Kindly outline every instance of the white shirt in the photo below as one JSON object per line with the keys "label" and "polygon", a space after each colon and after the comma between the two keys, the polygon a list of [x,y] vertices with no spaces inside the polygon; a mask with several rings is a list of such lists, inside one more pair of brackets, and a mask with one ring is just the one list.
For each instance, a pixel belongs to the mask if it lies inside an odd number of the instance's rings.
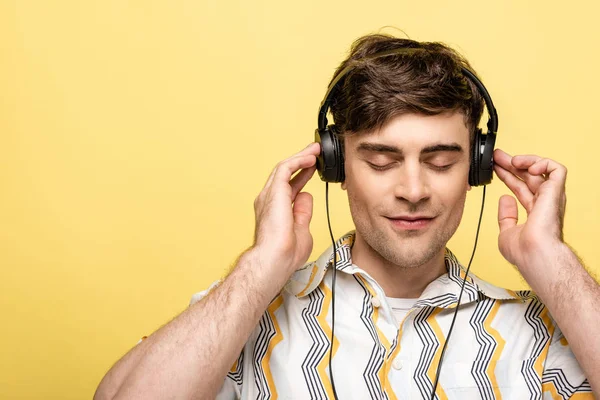
{"label": "white shirt", "polygon": [[397,322],[400,324],[408,313],[412,308],[418,299],[406,298],[399,298],[385,297],[395,317]]}
{"label": "white shirt", "polygon": [[[448,273],[431,282],[402,318],[395,317],[394,306],[402,310],[409,306],[408,302],[387,299],[380,285],[361,268],[352,263],[350,250],[354,242],[354,230],[337,241],[338,258],[335,294],[335,334],[332,367],[338,399],[429,399],[440,355],[456,305],[465,270],[448,248],[444,258]],[[544,306],[534,294],[528,291],[515,292],[497,287],[469,274],[450,341],[446,349],[436,393],[438,399],[592,399],[591,389],[566,340]],[[226,378],[216,399],[333,399],[328,363],[331,329],[331,262],[334,250],[331,246],[315,261],[307,264],[293,275],[285,288],[270,304]],[[199,301],[209,290],[193,295],[191,303]]]}

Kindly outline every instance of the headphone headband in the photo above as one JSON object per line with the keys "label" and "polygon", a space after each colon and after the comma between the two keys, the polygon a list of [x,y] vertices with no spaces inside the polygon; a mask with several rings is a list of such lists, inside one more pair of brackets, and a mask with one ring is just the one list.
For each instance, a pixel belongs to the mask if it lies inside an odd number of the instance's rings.
{"label": "headphone headband", "polygon": [[[487,90],[481,81],[476,76],[473,72],[466,68],[461,66],[462,73],[477,87],[485,102],[489,117],[487,122],[488,134],[496,134],[498,127],[498,119],[497,112],[494,106],[491,98]],[[323,130],[328,126],[327,115],[332,99],[333,95],[338,84],[350,71],[356,67],[356,63],[345,67],[334,79],[328,87],[325,97],[321,103],[318,118],[318,129]],[[418,48],[400,48],[381,52],[362,58],[362,62],[391,55],[406,54],[428,51],[426,49]]]}

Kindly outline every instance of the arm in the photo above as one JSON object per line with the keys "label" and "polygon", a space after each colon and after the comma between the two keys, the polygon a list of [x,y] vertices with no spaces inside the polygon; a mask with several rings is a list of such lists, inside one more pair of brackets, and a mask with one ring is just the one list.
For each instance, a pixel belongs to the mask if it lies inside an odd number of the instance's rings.
{"label": "arm", "polygon": [[222,384],[229,369],[236,359],[265,310],[293,273],[306,262],[312,250],[313,243],[309,228],[312,212],[312,195],[300,191],[315,172],[316,156],[320,151],[320,145],[313,143],[297,154],[279,163],[270,176],[254,204],[256,219],[254,245],[242,255],[230,275],[204,298],[187,309],[176,318],[153,334],[133,349],[111,368],[100,384],[95,395],[95,399],[132,398],[148,399],[163,398],[214,398]]}
{"label": "arm", "polygon": [[171,322],[154,333],[132,350],[110,370],[99,386],[96,394],[97,398],[214,398],[222,384],[229,369],[239,355],[247,339],[271,301],[283,286],[288,278],[284,269],[277,271],[274,265],[262,265],[256,253],[251,250],[241,256],[237,265],[223,283],[214,289],[202,300],[192,305]]}
{"label": "arm", "polygon": [[570,347],[595,394],[600,393],[600,333],[598,329],[600,325],[600,287],[593,278],[589,275],[576,255],[567,245],[563,243],[539,252],[539,257],[525,265],[520,266],[522,270],[528,271],[527,281],[546,306],[567,340]]}
{"label": "arm", "polygon": [[500,251],[507,260],[518,268],[525,279],[547,307],[569,344],[594,393],[600,395],[600,343],[598,329],[600,325],[600,287],[586,271],[578,257],[563,240],[563,230],[566,201],[565,189],[567,170],[564,166],[550,159],[532,155],[511,156],[498,149],[494,153],[495,171],[498,176],[516,196],[527,212],[527,222],[518,226],[518,210],[516,200],[511,196],[502,196],[499,201],[498,218],[500,231],[498,242]]}

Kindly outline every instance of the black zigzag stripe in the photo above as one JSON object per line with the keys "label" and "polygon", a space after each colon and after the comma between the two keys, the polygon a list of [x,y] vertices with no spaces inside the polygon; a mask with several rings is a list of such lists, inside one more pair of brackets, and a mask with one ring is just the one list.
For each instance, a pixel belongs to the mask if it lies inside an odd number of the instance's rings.
{"label": "black zigzag stripe", "polygon": [[242,385],[243,371],[244,350],[242,350],[237,360],[237,367],[235,371],[231,372],[230,372],[226,375],[231,379],[238,385]]}
{"label": "black zigzag stripe", "polygon": [[260,330],[257,338],[253,356],[255,373],[255,381],[258,391],[257,399],[262,400],[266,400],[271,398],[271,394],[266,379],[264,371],[261,364],[263,359],[266,354],[268,348],[268,344],[276,334],[272,320],[267,311],[263,316],[259,324]]}
{"label": "black zigzag stripe", "polygon": [[383,365],[386,351],[385,347],[381,344],[372,320],[373,308],[371,301],[371,296],[368,290],[360,279],[354,276],[355,280],[359,283],[364,292],[361,314],[361,320],[371,335],[373,342],[373,347],[366,367],[362,374],[372,399],[380,399],[385,397],[382,386],[382,382],[378,379],[377,374]]}
{"label": "black zigzag stripe", "polygon": [[302,317],[309,334],[312,340],[312,344],[302,364],[302,369],[305,381],[310,393],[311,399],[319,399],[328,398],[323,384],[319,378],[317,368],[319,362],[327,353],[329,349],[329,339],[320,328],[316,319],[322,310],[324,295],[322,289],[318,287],[309,294],[309,304],[302,312]]}
{"label": "black zigzag stripe", "polygon": [[550,339],[549,333],[540,317],[540,315],[544,309],[544,305],[538,301],[532,300],[528,306],[525,313],[525,319],[534,331],[534,337],[535,341],[530,358],[522,363],[521,372],[524,377],[532,399],[538,399],[542,397],[541,388],[541,378],[536,372],[534,368],[535,362],[543,350],[546,344]]}
{"label": "black zigzag stripe", "polygon": [[[337,245],[337,269],[339,270],[343,270],[351,266],[352,264],[350,261],[351,257],[350,246],[346,245],[341,246],[339,242]],[[329,259],[328,264],[333,264],[334,257],[332,253]]]}
{"label": "black zigzag stripe", "polygon": [[[452,255],[446,258],[448,271],[448,275],[451,281],[455,282],[459,287],[462,287],[464,278],[461,278],[460,273],[461,271],[460,264],[455,257]],[[478,298],[478,288],[476,284],[470,280],[472,278],[468,277],[464,285],[464,292],[467,296],[466,298],[468,302],[473,301]],[[461,302],[463,301],[461,298]]]}
{"label": "black zigzag stripe", "polygon": [[587,393],[591,393],[592,391],[591,386],[588,381],[587,378],[577,389],[575,392],[576,393],[584,392]]}
{"label": "black zigzag stripe", "polygon": [[491,399],[495,399],[495,397],[490,379],[486,374],[486,370],[490,363],[492,355],[497,346],[495,339],[484,329],[484,323],[486,318],[489,314],[496,300],[481,296],[480,299],[470,320],[470,325],[474,331],[476,340],[480,347],[477,354],[476,359],[471,369],[471,373],[478,387],[481,396],[483,400]]}
{"label": "black zigzag stripe", "polygon": [[427,307],[420,310],[416,316],[413,322],[417,334],[423,345],[423,348],[416,368],[413,377],[423,398],[429,398],[433,388],[433,384],[427,375],[427,371],[433,360],[436,352],[439,346],[437,339],[429,324],[426,323],[427,318],[432,314],[435,309]]}
{"label": "black zigzag stripe", "polygon": [[445,308],[452,304],[457,302],[457,296],[453,294],[449,293],[445,293],[445,294],[426,299],[420,300],[415,303],[414,308],[420,308],[425,306]]}
{"label": "black zigzag stripe", "polygon": [[567,379],[562,369],[554,368],[556,369],[549,369],[544,372],[542,379],[542,383],[553,383],[557,390],[557,393],[566,398],[568,398],[578,389],[570,383]]}
{"label": "black zigzag stripe", "polygon": [[516,291],[515,293],[519,299],[524,301],[527,300],[538,300],[537,296],[534,294],[529,290],[519,290],[521,291]]}

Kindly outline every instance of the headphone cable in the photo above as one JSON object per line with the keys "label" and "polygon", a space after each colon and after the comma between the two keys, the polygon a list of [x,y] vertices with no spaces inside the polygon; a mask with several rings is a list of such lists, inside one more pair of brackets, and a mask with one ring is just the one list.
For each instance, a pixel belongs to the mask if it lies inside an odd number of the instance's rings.
{"label": "headphone cable", "polygon": [[460,303],[465,284],[476,249],[477,245],[484,207],[485,201],[486,187],[484,184],[483,189],[482,204],[477,228],[475,241],[474,246],[470,260],[467,268],[465,274],[461,287],[461,289],[453,317],[441,354],[436,373],[435,380],[433,384],[433,388],[432,393],[430,399],[434,400],[436,396],[436,390],[439,378],[442,363],[445,351],[453,329]]}
{"label": "headphone cable", "polygon": [[[486,187],[484,184],[483,189],[482,202],[476,234],[474,246],[462,284],[454,314],[451,323],[448,334],[444,343],[437,369],[431,397],[431,400],[435,400],[437,387],[441,370],[443,359],[454,325],[464,289],[465,284],[467,279],[477,246],[485,202],[486,191]],[[326,211],[329,231],[333,246],[334,253],[332,279],[332,302],[331,342],[329,352],[329,372],[334,398],[336,400],[338,400],[332,369],[332,358],[334,339],[335,317],[335,291],[337,264],[337,248],[331,227],[328,201],[329,195],[329,189],[328,182],[326,182]]]}
{"label": "headphone cable", "polygon": [[332,279],[332,298],[331,302],[332,310],[331,335],[331,342],[329,352],[329,372],[334,398],[336,400],[338,400],[332,370],[332,356],[334,340],[335,314],[335,289],[337,265],[337,250],[336,245],[332,231],[331,226],[330,220],[328,199],[329,189],[328,182],[326,182],[326,208],[327,218],[331,240],[332,240],[334,253]]}

